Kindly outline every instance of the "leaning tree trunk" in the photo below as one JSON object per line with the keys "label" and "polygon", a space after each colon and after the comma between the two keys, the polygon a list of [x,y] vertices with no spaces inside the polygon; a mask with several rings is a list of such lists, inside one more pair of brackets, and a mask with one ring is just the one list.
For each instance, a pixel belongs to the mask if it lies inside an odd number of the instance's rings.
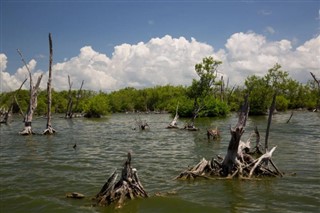
{"label": "leaning tree trunk", "polygon": [[[15,101],[17,102],[16,99],[16,95],[21,89],[24,84],[27,80],[27,77],[22,83],[19,88],[20,89],[16,90],[11,99],[11,103],[8,109],[9,110],[2,109],[4,110],[0,110],[1,112],[1,116],[0,123],[8,124],[9,122],[9,118],[11,117],[13,108]],[[21,110],[20,106],[19,109]]]}
{"label": "leaning tree trunk", "polygon": [[29,102],[28,109],[25,116],[24,121],[25,124],[24,129],[23,131],[19,132],[19,134],[23,135],[27,135],[34,134],[32,130],[32,124],[33,114],[37,106],[37,99],[38,91],[42,77],[42,74],[39,76],[37,82],[35,86],[33,86],[31,71],[29,69],[25,61],[22,56],[22,53],[18,50],[17,50],[29,74],[30,84],[30,97]]}
{"label": "leaning tree trunk", "polygon": [[227,153],[222,163],[222,167],[221,174],[223,176],[227,176],[232,173],[233,169],[235,169],[235,168],[238,163],[237,159],[238,155],[238,150],[239,144],[241,137],[244,132],[249,110],[248,97],[249,96],[246,96],[244,105],[242,106],[237,125],[234,129],[230,129],[231,139],[228,146]]}
{"label": "leaning tree trunk", "polygon": [[65,118],[72,118],[72,107],[73,103],[72,96],[71,87],[72,89],[72,83],[70,79],[70,77],[68,74],[68,80],[69,88],[68,97],[67,112],[66,110]]}
{"label": "leaning tree trunk", "polygon": [[317,105],[315,111],[316,111],[320,110],[320,80],[317,79],[315,75],[311,72],[310,73],[312,76],[314,80],[317,84],[318,90]]}
{"label": "leaning tree trunk", "polygon": [[47,123],[46,128],[43,133],[44,134],[53,134],[57,131],[56,130],[52,128],[51,121],[51,109],[52,99],[51,90],[52,72],[52,54],[53,56],[52,44],[51,33],[49,33],[49,50],[50,54],[49,61],[49,75],[47,85]]}

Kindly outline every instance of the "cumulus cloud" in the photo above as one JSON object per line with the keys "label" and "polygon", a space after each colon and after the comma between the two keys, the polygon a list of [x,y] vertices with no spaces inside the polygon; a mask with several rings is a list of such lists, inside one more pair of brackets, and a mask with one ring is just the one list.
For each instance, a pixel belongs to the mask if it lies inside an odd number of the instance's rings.
{"label": "cumulus cloud", "polygon": [[240,83],[249,75],[254,75],[263,76],[267,71],[270,68],[276,63],[282,65],[283,70],[287,71],[293,78],[302,82],[306,82],[307,80],[308,72],[313,71],[311,72],[319,73],[319,67],[320,36],[319,36],[308,41],[295,49],[293,49],[291,41],[287,40],[273,41],[267,41],[264,36],[253,33],[234,33],[227,41],[226,46],[225,44],[226,50],[227,62],[225,65],[226,72],[234,83]]}
{"label": "cumulus cloud", "polygon": [[[146,43],[142,42],[135,44],[122,44],[114,47],[114,53],[109,57],[104,53],[97,52],[90,46],[82,47],[78,55],[53,65],[53,89],[58,90],[68,90],[68,74],[73,82],[73,89],[78,89],[84,79],[84,89],[99,91],[110,91],[128,87],[142,88],[168,84],[175,85],[190,85],[193,78],[197,78],[194,68],[195,64],[201,62],[203,57],[212,56],[223,63],[218,70],[226,77],[223,79],[229,78],[231,84],[242,84],[246,77],[253,74],[263,76],[276,63],[281,64],[284,70],[289,72],[291,77],[302,82],[306,82],[310,71],[319,76],[320,60],[320,36],[311,39],[297,48],[293,48],[294,44],[290,40],[268,41],[265,36],[249,32],[245,33],[240,32],[234,34],[226,41],[225,48],[215,51],[211,45],[200,42],[193,38],[189,40],[183,37],[174,38],[169,35],[159,38],[153,38]],[[8,58],[4,54],[0,54],[1,64],[1,91],[9,91],[18,88],[28,74],[24,67],[19,68],[14,75],[10,75],[6,70]],[[37,62],[33,59],[27,64],[33,72],[34,78],[44,72],[41,88],[45,88],[48,73],[40,70],[35,71]]]}
{"label": "cumulus cloud", "polygon": [[[1,66],[0,79],[1,87],[0,85],[1,92],[4,91],[12,91],[18,89],[21,85],[22,83],[29,75],[27,68],[24,66],[18,69],[14,75],[10,75],[9,73],[5,71],[7,66],[7,59],[6,55],[1,53],[0,56]],[[37,63],[33,58],[32,60],[31,60],[27,63],[28,69],[32,72],[34,71]],[[43,72],[39,71],[37,71],[33,73],[33,78],[37,78]],[[27,89],[28,87],[25,83],[22,88]]]}

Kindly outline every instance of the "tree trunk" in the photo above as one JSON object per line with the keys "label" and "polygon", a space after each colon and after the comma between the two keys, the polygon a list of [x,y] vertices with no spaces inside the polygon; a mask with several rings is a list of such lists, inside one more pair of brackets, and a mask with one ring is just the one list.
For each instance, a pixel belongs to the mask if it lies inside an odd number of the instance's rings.
{"label": "tree trunk", "polygon": [[222,168],[221,175],[223,176],[227,176],[231,174],[233,169],[235,169],[235,166],[239,163],[237,162],[238,152],[238,148],[241,137],[244,132],[245,124],[246,126],[246,121],[248,116],[249,110],[248,96],[246,96],[244,105],[242,107],[241,111],[239,115],[238,123],[234,129],[230,128],[231,139],[228,146],[227,153],[222,163]]}
{"label": "tree trunk", "polygon": [[70,77],[68,74],[68,82],[69,86],[68,99],[67,110],[65,116],[65,118],[72,118],[72,107],[73,103],[71,90],[72,86],[72,82],[70,81]]}
{"label": "tree trunk", "polygon": [[271,123],[272,118],[274,110],[275,110],[276,98],[276,91],[273,96],[272,103],[269,109],[268,121],[267,126],[266,134],[265,139],[265,150],[267,153],[268,147],[268,140],[269,134]]}
{"label": "tree trunk", "polygon": [[24,129],[23,131],[19,132],[19,134],[23,135],[27,135],[34,134],[34,132],[32,130],[32,124],[33,114],[37,106],[37,99],[38,91],[42,77],[43,75],[41,74],[38,78],[36,85],[34,87],[33,84],[31,72],[28,67],[25,61],[22,56],[22,53],[18,50],[17,50],[24,64],[27,69],[29,74],[30,84],[30,96],[28,109],[25,116],[24,121],[25,124]]}
{"label": "tree trunk", "polygon": [[51,121],[51,109],[52,99],[51,90],[52,72],[52,57],[53,53],[52,48],[52,44],[51,33],[49,33],[49,54],[50,52],[49,61],[49,75],[47,85],[47,123],[46,128],[43,133],[44,134],[53,134],[57,131],[56,130],[52,128]]}

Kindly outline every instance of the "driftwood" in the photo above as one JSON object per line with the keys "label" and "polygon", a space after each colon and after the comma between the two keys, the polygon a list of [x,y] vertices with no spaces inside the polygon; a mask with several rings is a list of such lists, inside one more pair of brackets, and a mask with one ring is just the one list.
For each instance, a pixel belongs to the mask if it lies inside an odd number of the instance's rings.
{"label": "driftwood", "polygon": [[28,67],[27,64],[23,58],[22,53],[19,51],[21,50],[17,50],[21,58],[21,59],[25,66],[29,74],[30,84],[30,97],[29,102],[28,109],[25,115],[24,120],[25,125],[23,131],[19,132],[19,134],[24,135],[30,135],[35,133],[32,130],[32,124],[33,114],[37,106],[37,99],[38,91],[42,77],[43,75],[41,74],[38,78],[37,82],[34,86],[33,84],[31,72]]}
{"label": "driftwood", "polygon": [[108,179],[101,189],[99,193],[96,195],[95,200],[99,206],[107,206],[115,203],[115,208],[121,208],[126,200],[130,199],[141,198],[147,198],[148,196],[147,192],[144,189],[138,177],[137,170],[131,167],[131,156],[130,151],[127,156],[127,159],[122,170],[120,180],[116,181],[118,176],[117,172],[115,170],[113,173]]}
{"label": "driftwood", "polygon": [[52,57],[53,53],[52,48],[52,42],[51,33],[49,33],[49,54],[50,52],[49,61],[49,75],[47,85],[47,121],[46,128],[43,133],[44,134],[53,134],[57,131],[53,128],[52,129],[51,118],[51,107],[52,99],[51,90],[52,72]]}
{"label": "driftwood", "polygon": [[[269,152],[267,149],[265,154],[261,155],[260,146],[260,136],[257,127],[246,142],[241,141],[241,137],[244,132],[249,109],[248,99],[246,96],[246,100],[239,115],[238,123],[234,128],[230,128],[231,139],[230,140],[226,156],[223,158],[219,156],[210,160],[203,159],[196,165],[180,173],[175,179],[185,180],[188,179],[194,179],[199,177],[208,179],[217,178],[232,178],[237,177],[245,179],[256,177],[266,177],[264,176],[273,177],[278,176],[282,177],[283,175],[279,169],[275,165],[271,158],[274,151],[277,147],[273,147]],[[252,135],[256,135],[256,145],[252,150],[250,146],[250,140]],[[269,168],[268,163],[269,161],[273,167],[273,169]],[[259,155],[261,156],[255,159],[255,155]]]}

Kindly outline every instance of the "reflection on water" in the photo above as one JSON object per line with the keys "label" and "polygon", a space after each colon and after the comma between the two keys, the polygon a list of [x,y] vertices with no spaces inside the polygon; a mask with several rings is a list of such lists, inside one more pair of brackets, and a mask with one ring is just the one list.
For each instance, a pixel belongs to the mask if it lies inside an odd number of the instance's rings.
{"label": "reflection on water", "polygon": [[[172,179],[190,165],[197,164],[202,157],[208,159],[219,154],[223,156],[226,152],[230,137],[229,128],[237,123],[237,115],[233,114],[225,118],[198,118],[196,124],[201,131],[193,132],[165,128],[172,119],[168,114],[141,114],[140,118],[147,121],[151,129],[144,131],[134,130],[136,115],[124,114],[117,114],[101,119],[92,120],[81,118],[70,120],[54,117],[52,123],[58,134],[51,136],[34,135],[25,137],[17,134],[24,127],[19,118],[10,125],[0,127],[1,138],[0,147],[1,203],[0,208],[1,212],[111,212],[111,208],[92,207],[91,197],[95,196],[115,168],[120,170],[125,160],[127,151],[132,151],[133,155],[132,163],[139,173],[140,178],[146,190],[152,195],[157,192],[175,191],[175,194],[168,197],[154,197],[144,200],[136,200],[128,203],[121,212],[315,212],[319,210],[320,196],[320,167],[320,113],[296,112],[290,122],[286,123],[291,113],[285,113],[274,115],[269,138],[269,147],[278,146],[272,158],[280,169],[289,173],[296,173],[296,176],[286,176],[282,178],[246,181],[228,180],[185,182]],[[261,134],[261,140],[263,144],[267,117],[249,117],[243,140],[246,140],[257,125]],[[217,127],[222,131],[222,138],[218,141],[207,140],[206,128]],[[64,198],[65,192],[79,191],[88,197],[84,200],[72,200]],[[33,121],[34,132],[43,132],[46,120],[40,118]],[[180,126],[184,124],[182,119]],[[72,148],[76,144],[76,149]]]}

